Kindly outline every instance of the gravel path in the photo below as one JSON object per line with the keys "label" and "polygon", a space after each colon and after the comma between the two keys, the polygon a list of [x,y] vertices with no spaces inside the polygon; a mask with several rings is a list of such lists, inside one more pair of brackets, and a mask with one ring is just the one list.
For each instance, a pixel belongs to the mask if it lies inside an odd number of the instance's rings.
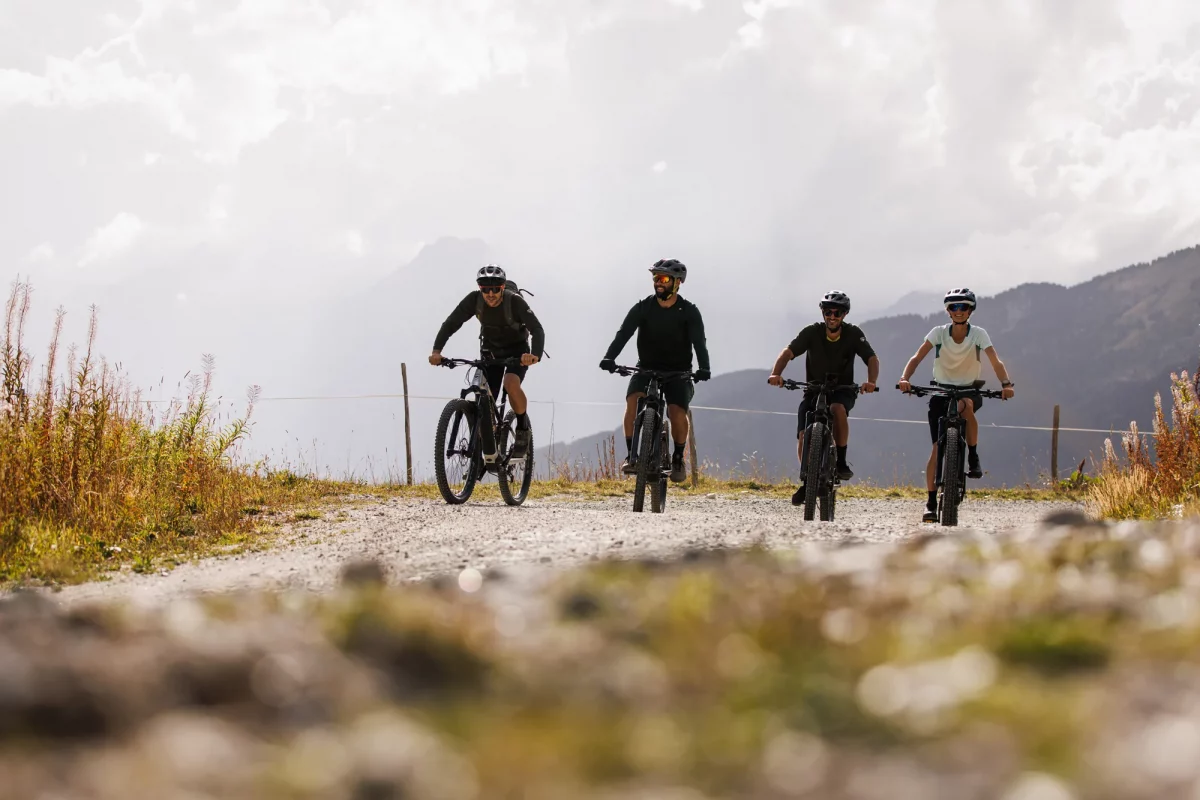
{"label": "gravel path", "polygon": [[[759,543],[772,548],[795,547],[806,541],[881,542],[899,539],[920,531],[951,530],[920,524],[920,500],[840,500],[836,523],[803,522],[799,510],[778,499],[738,498],[701,498],[673,501],[665,515],[631,514],[627,498],[593,502],[537,502],[513,510],[500,503],[477,502],[453,508],[439,502],[398,500],[346,509],[321,519],[286,527],[276,548],[210,559],[179,566],[171,572],[148,575],[122,572],[105,581],[70,587],[52,596],[64,603],[119,599],[152,606],[188,594],[287,587],[322,592],[336,585],[342,567],[355,560],[372,559],[382,563],[392,581],[417,580],[471,568],[479,570],[523,565],[563,567],[598,558],[667,556],[691,549],[744,546]],[[1078,507],[1069,503],[969,500],[960,513],[961,529],[995,532],[1032,524],[1053,510]]]}

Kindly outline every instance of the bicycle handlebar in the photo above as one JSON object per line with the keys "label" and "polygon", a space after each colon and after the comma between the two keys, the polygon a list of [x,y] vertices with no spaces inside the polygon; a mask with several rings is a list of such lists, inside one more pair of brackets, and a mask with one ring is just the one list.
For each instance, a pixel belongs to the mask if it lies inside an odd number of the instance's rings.
{"label": "bicycle handlebar", "polygon": [[833,391],[845,390],[857,393],[861,391],[861,387],[857,384],[835,385],[830,385],[823,381],[799,381],[788,379],[782,379],[781,387],[790,390],[814,390],[818,391],[822,390]]}
{"label": "bicycle handlebar", "polygon": [[669,371],[657,370],[639,367],[632,367],[617,365],[611,372],[627,377],[638,375],[650,375],[661,380],[667,380],[675,378],[684,377],[695,380],[695,374],[692,370],[678,371]]}
{"label": "bicycle handlebar", "polygon": [[449,358],[443,357],[441,362],[437,365],[451,369],[457,366],[471,366],[479,368],[483,368],[495,366],[514,367],[522,366],[520,358],[496,359],[467,359]]}
{"label": "bicycle handlebar", "polygon": [[[1003,399],[1003,390],[985,390],[969,386],[955,387],[941,385],[923,386],[911,384],[908,393],[918,397],[934,394],[948,397],[963,396],[978,393],[985,398]],[[900,389],[899,383],[895,388]]]}

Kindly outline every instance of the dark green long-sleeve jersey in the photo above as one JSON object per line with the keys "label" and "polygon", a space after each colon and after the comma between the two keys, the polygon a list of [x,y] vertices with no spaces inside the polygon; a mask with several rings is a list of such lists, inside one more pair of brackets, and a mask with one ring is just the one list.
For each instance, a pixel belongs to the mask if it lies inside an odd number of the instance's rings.
{"label": "dark green long-sleeve jersey", "polygon": [[692,369],[692,351],[694,348],[699,369],[709,371],[710,365],[702,316],[698,307],[679,296],[671,307],[663,308],[653,295],[634,305],[627,315],[606,354],[605,359],[615,359],[637,331],[638,367],[667,371],[686,371]]}
{"label": "dark green long-sleeve jersey", "polygon": [[[484,305],[481,322],[481,349],[500,356],[522,351],[528,343],[527,334],[509,327],[506,323],[503,306],[492,307]],[[434,350],[441,352],[451,336],[476,315],[480,294],[477,290],[468,294],[451,313],[437,333],[434,344]],[[542,359],[545,337],[543,327],[523,297],[515,293],[509,298],[513,319],[527,328],[532,340],[530,353]]]}

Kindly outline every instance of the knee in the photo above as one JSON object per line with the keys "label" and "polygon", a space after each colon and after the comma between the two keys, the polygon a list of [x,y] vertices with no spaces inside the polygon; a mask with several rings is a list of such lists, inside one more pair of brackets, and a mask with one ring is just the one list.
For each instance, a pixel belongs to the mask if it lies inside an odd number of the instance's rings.
{"label": "knee", "polygon": [[839,421],[845,421],[847,418],[847,412],[845,406],[839,403],[834,403],[830,405],[830,409],[835,419]]}
{"label": "knee", "polygon": [[512,373],[505,376],[503,383],[505,388],[509,394],[519,393],[522,389],[522,383],[520,378]]}
{"label": "knee", "polygon": [[975,411],[972,403],[968,401],[965,404],[962,410],[962,415],[965,420],[969,422],[975,421]]}

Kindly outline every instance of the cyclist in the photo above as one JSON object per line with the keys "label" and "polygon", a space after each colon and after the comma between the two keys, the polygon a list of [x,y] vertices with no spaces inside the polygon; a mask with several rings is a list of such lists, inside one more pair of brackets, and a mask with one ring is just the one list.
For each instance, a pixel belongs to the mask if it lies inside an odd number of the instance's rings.
{"label": "cyclist", "polygon": [[506,272],[496,264],[488,264],[477,271],[477,290],[468,294],[449,315],[437,333],[429,363],[437,366],[442,360],[441,351],[450,338],[473,316],[480,320],[480,354],[482,359],[501,360],[520,357],[521,367],[492,366],[485,369],[487,383],[498,396],[501,386],[507,391],[510,405],[517,418],[518,427],[511,456],[514,460],[524,458],[531,438],[527,410],[527,399],[522,385],[529,366],[539,363],[543,355],[544,328],[520,293],[509,290]]}
{"label": "cyclist", "polygon": [[[633,335],[637,331],[638,367],[662,371],[691,371],[693,348],[700,368],[695,373],[696,381],[707,381],[711,376],[709,357],[701,313],[696,306],[679,295],[679,290],[687,275],[687,266],[675,259],[657,260],[651,268],[654,294],[635,304],[629,312],[600,364],[600,368],[612,372],[616,367],[616,358]],[[662,390],[667,403],[674,448],[670,478],[676,484],[687,479],[683,458],[689,430],[687,411],[694,394],[692,380],[680,377],[662,383]],[[628,385],[624,421],[627,454],[621,465],[623,473],[632,473],[636,467],[629,463],[637,404],[649,386],[650,376],[632,376]]]}
{"label": "cyclist", "polygon": [[[930,351],[934,351],[933,378],[935,382],[955,386],[969,386],[979,379],[982,369],[981,353],[987,355],[1001,384],[1004,401],[1014,396],[1014,386],[985,329],[969,322],[978,303],[975,293],[967,288],[955,288],[945,294],[944,304],[951,323],[932,329],[905,368],[899,382],[900,390],[907,393],[911,388],[910,379],[921,362]],[[948,397],[932,396],[929,403],[928,420],[933,444],[926,471],[926,480],[928,493],[927,510],[923,517],[924,522],[937,522],[936,478],[939,459],[939,434],[940,420],[946,414]],[[978,422],[975,415],[984,400],[981,394],[975,393],[959,401],[959,412],[966,422],[966,440],[968,447],[968,478],[981,479],[983,475],[977,450],[978,438]]]}
{"label": "cyclist", "polygon": [[[767,383],[776,386],[783,386],[782,374],[787,364],[801,354],[806,354],[806,381],[823,381],[828,374],[840,375],[839,384],[854,384],[854,357],[859,357],[867,365],[868,375],[860,390],[865,393],[877,391],[879,360],[861,328],[844,321],[851,308],[850,298],[843,292],[834,290],[825,294],[818,303],[824,320],[803,328],[796,337],[778,356]],[[854,476],[847,462],[849,429],[848,416],[856,401],[856,394],[850,390],[836,390],[829,398],[829,408],[833,421],[833,435],[836,446],[838,477],[845,482]],[[798,413],[798,458],[801,462],[801,482],[804,478],[803,454],[806,419],[817,399],[812,391],[805,391]],[[805,488],[802,482],[791,500],[797,506],[804,502]]]}

